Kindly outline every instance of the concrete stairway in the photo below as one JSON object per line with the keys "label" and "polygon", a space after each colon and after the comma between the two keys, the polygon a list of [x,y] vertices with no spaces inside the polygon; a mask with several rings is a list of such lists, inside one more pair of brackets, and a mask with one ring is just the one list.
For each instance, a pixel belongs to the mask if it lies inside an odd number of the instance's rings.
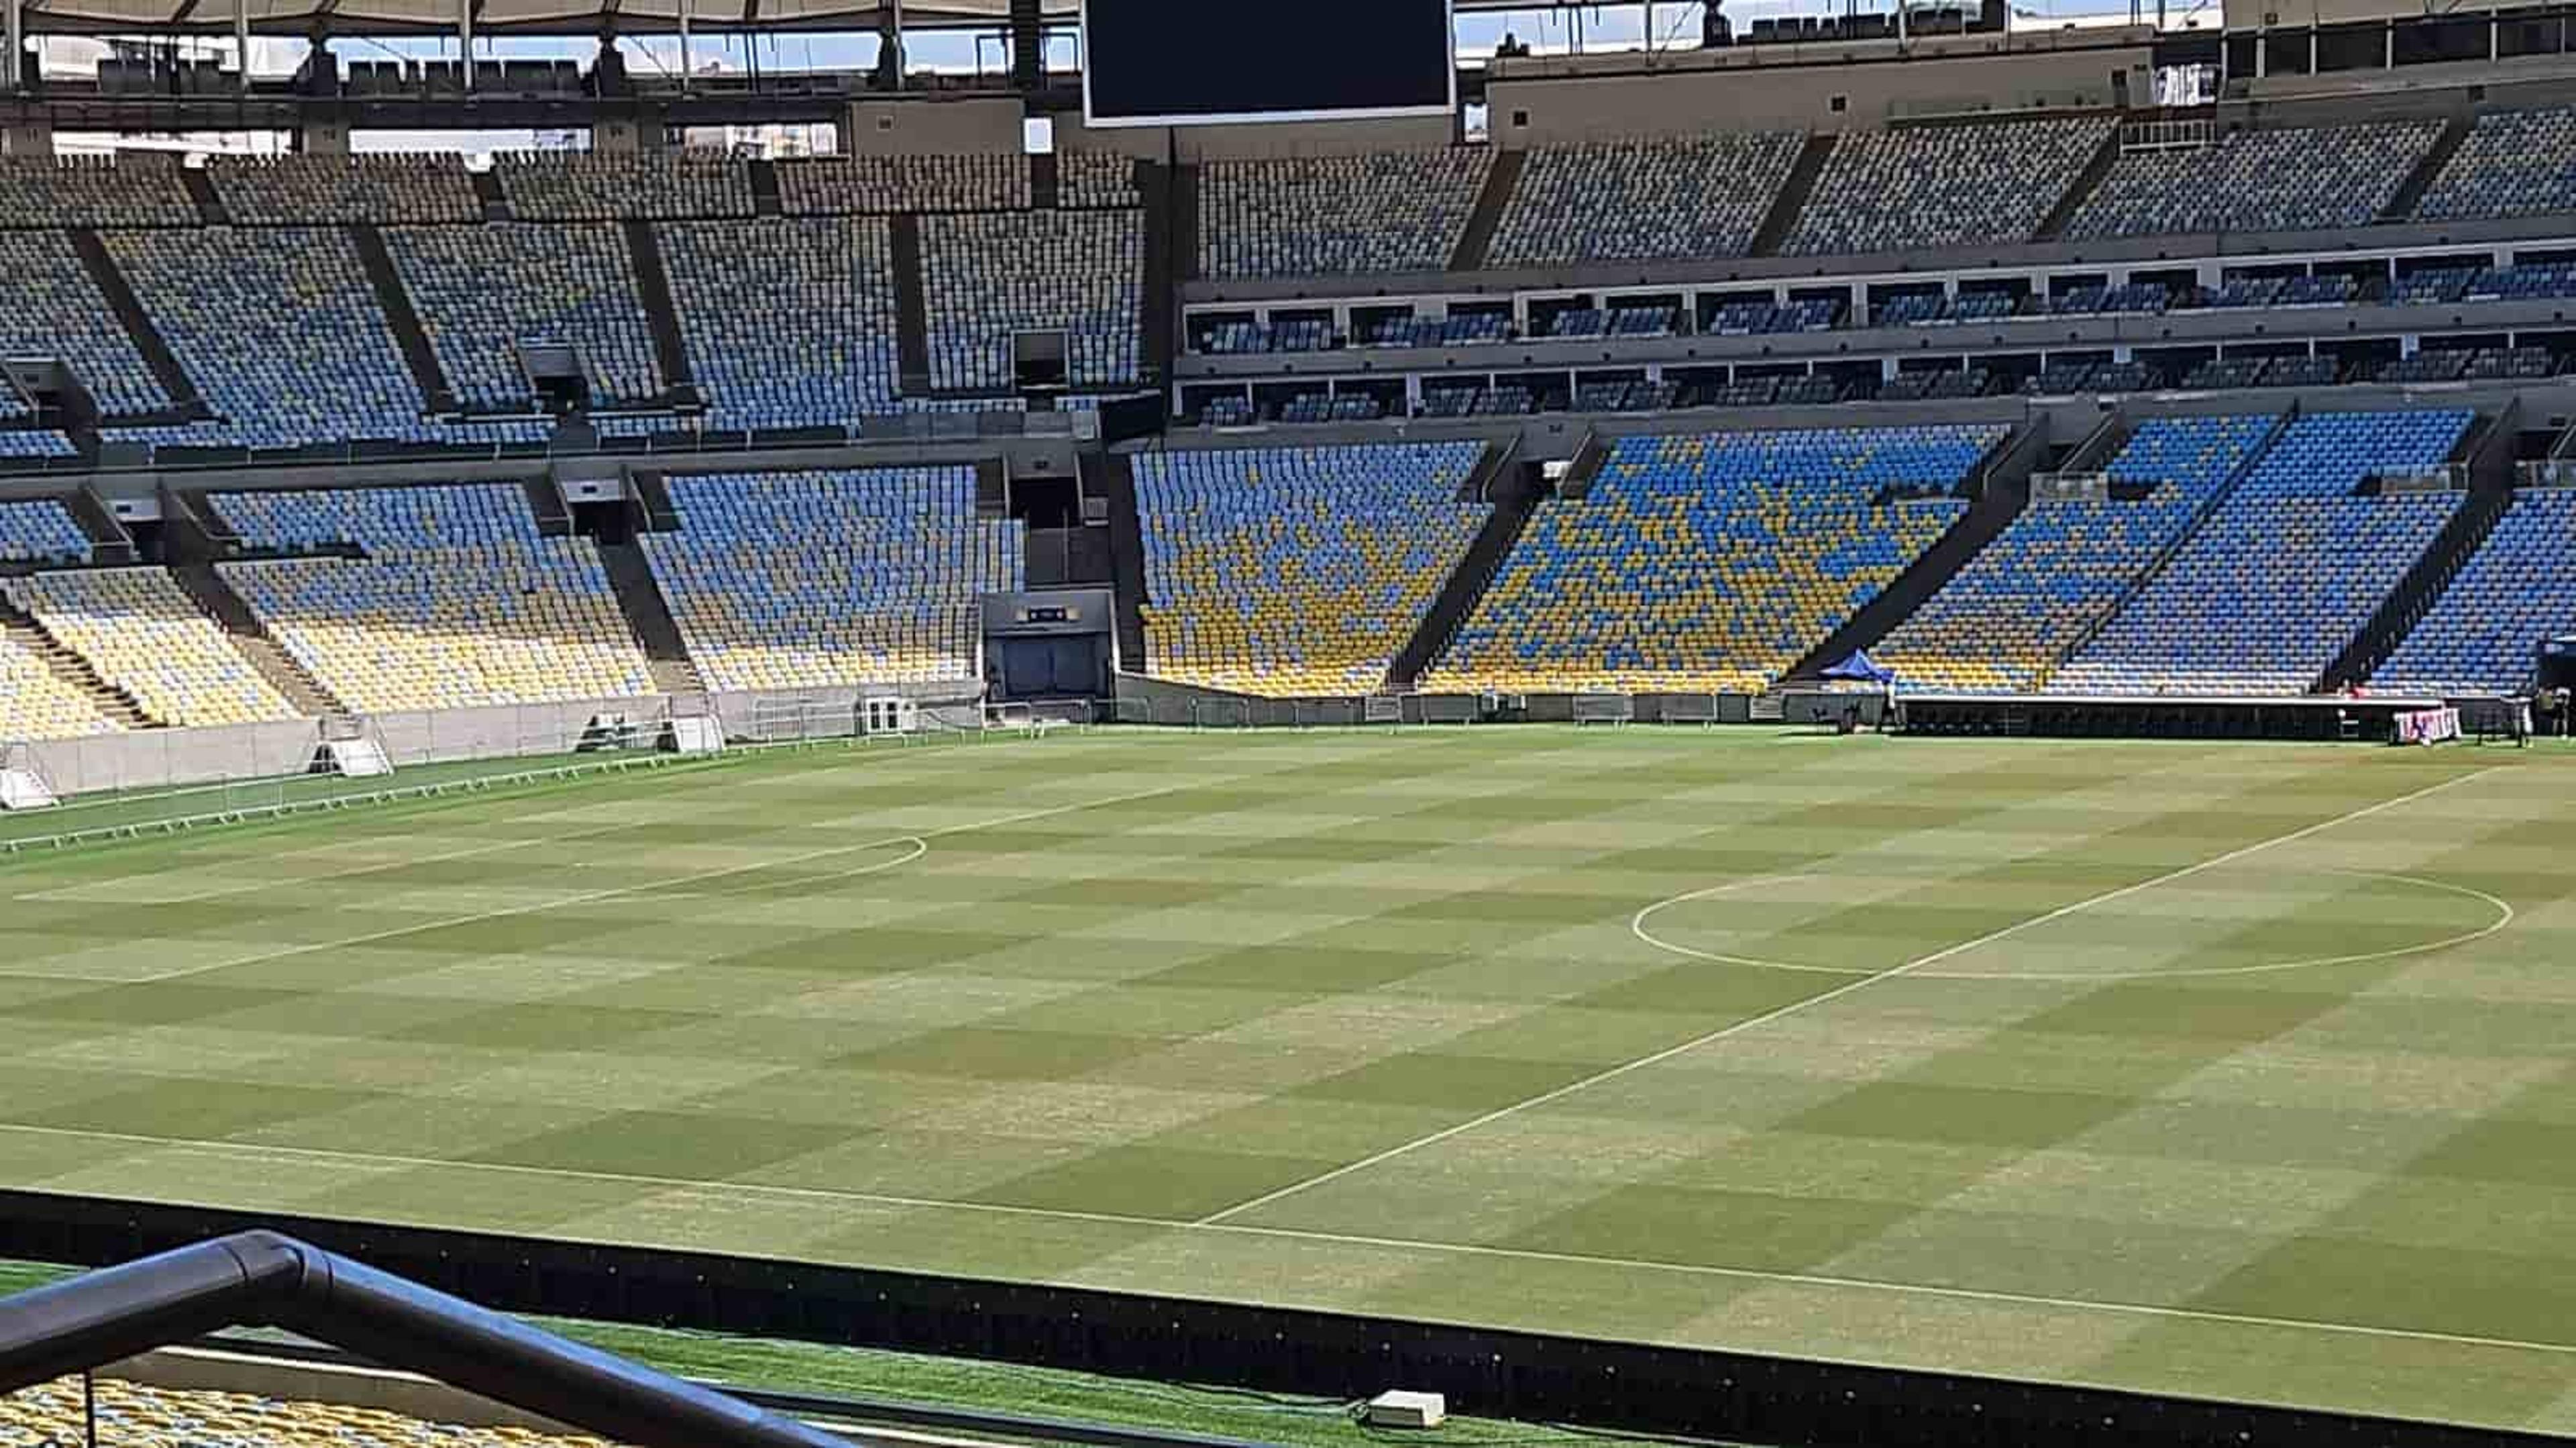
{"label": "concrete stairway", "polygon": [[1517,439],[1511,444],[1493,445],[1479,471],[1489,479],[1482,492],[1492,503],[1491,512],[1404,646],[1390,662],[1387,685],[1392,692],[1410,692],[1448,647],[1492,583],[1524,533],[1538,501],[1539,488],[1530,467],[1514,461]]}
{"label": "concrete stairway", "polygon": [[160,727],[160,722],[147,715],[131,695],[104,680],[82,656],[60,642],[38,620],[10,604],[0,603],[0,634],[37,657],[58,680],[86,696],[104,716],[121,727],[138,730]]}
{"label": "concrete stairway", "polygon": [[665,695],[704,694],[705,682],[687,653],[685,643],[640,544],[612,543],[602,540],[595,543],[616,598],[647,661],[648,670],[657,691]]}
{"label": "concrete stairway", "polygon": [[889,236],[897,304],[897,350],[899,391],[906,396],[929,396],[932,386],[920,218],[906,213],[891,219]]}
{"label": "concrete stairway", "polygon": [[1810,135],[1757,229],[1749,251],[1754,256],[1777,256],[1813,191],[1836,142],[1832,134]]}
{"label": "concrete stairway", "polygon": [[211,563],[198,563],[178,566],[172,570],[177,583],[224,632],[238,653],[301,714],[317,718],[351,718],[350,708],[287,652]]}
{"label": "concrete stairway", "polygon": [[1452,272],[1477,271],[1485,267],[1493,238],[1515,192],[1526,161],[1526,151],[1506,150],[1496,153],[1487,178],[1447,267]]}

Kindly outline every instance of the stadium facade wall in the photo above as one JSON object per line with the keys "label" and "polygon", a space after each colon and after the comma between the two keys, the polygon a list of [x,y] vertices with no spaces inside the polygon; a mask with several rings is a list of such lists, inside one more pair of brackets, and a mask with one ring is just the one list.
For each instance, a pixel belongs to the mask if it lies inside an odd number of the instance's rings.
{"label": "stadium facade wall", "polygon": [[[1954,59],[1938,65],[1788,66],[1671,72],[1626,77],[1498,78],[1487,87],[1492,136],[1505,150],[1618,136],[1674,135],[1713,130],[1801,130],[1823,132],[1878,128],[1892,119],[1931,114],[1978,113],[1998,121],[2029,110],[2099,110],[2152,92],[2152,49],[2137,45],[2040,54],[2019,53]],[[2125,90],[2114,90],[2110,76],[2125,75]]]}
{"label": "stadium facade wall", "polygon": [[[712,694],[694,700],[653,695],[466,709],[373,714],[355,722],[355,732],[381,742],[397,770],[425,765],[571,755],[597,745],[595,725],[604,718],[650,727],[682,714],[711,713],[721,721],[728,739],[748,744],[849,737],[866,698],[903,697],[921,704],[937,730],[970,730],[982,727],[981,698],[953,683]],[[324,721],[306,719],[259,725],[147,730],[63,740],[10,742],[11,764],[32,764],[60,796],[179,789],[273,779],[307,772],[327,734]]]}
{"label": "stadium facade wall", "polygon": [[1018,97],[1008,96],[943,97],[930,104],[896,100],[860,100],[850,103],[842,126],[845,154],[862,157],[924,155],[1024,154],[1023,125],[1028,110]]}

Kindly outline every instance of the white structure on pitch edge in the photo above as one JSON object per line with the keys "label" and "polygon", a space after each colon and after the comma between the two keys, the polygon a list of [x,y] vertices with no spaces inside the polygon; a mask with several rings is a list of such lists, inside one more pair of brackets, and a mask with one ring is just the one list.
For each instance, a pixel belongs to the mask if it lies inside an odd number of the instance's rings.
{"label": "white structure on pitch edge", "polygon": [[1440,1426],[1446,1419],[1445,1395],[1437,1393],[1396,1390],[1381,1393],[1367,1402],[1362,1418],[1369,1426],[1428,1429]]}
{"label": "white structure on pitch edge", "polygon": [[0,770],[0,811],[14,811],[49,808],[58,804],[58,799],[42,776],[30,769],[12,767]]}

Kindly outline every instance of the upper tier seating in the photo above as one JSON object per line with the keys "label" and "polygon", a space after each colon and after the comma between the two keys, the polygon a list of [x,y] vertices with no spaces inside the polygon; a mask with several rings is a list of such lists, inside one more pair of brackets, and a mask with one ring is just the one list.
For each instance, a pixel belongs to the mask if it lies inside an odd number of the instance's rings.
{"label": "upper tier seating", "polygon": [[1603,142],[1533,149],[1495,234],[1486,260],[1497,267],[1740,256],[1749,250],[1761,221],[1794,164],[1804,138],[1791,132],[1724,132],[1701,136]]}
{"label": "upper tier seating", "polygon": [[[93,736],[120,732],[120,726],[106,716],[84,690],[56,676],[42,656],[15,629],[0,629],[0,743]],[[21,580],[0,580],[0,587],[12,607],[18,607],[24,594]],[[0,1398],[1,1412],[11,1399]]]}
{"label": "upper tier seating", "polygon": [[2144,498],[2053,501],[2038,499],[1872,651],[1873,657],[1897,674],[1901,688],[1972,692],[2035,690],[2060,658],[2189,527],[2209,499],[2258,449],[2275,419],[2259,415],[2148,420],[2105,469],[2114,484],[2153,487]]}
{"label": "upper tier seating", "polygon": [[0,1444],[10,1448],[39,1448],[88,1441],[94,1413],[96,1442],[122,1448],[404,1448],[605,1448],[597,1439],[543,1434],[519,1428],[475,1428],[429,1422],[381,1411],[214,1392],[161,1389],[101,1376],[87,1397],[78,1378],[40,1384],[0,1400]]}
{"label": "upper tier seating", "polygon": [[678,533],[648,533],[641,539],[689,652],[710,689],[785,689],[930,682],[976,683],[981,641],[980,596],[1024,587],[1026,534],[1019,522],[978,520],[972,468],[939,468],[673,477],[667,484],[683,525]]}
{"label": "upper tier seating", "polygon": [[[874,217],[796,217],[664,225],[658,232],[673,301],[697,383],[708,398],[711,427],[763,429],[842,424],[897,409],[896,305],[886,222]],[[759,286],[743,286],[745,276],[760,278]]]}
{"label": "upper tier seating", "polygon": [[612,220],[749,217],[755,210],[748,164],[722,152],[603,153],[554,151],[500,156],[494,170],[513,215],[522,220],[608,221]]}
{"label": "upper tier seating", "polygon": [[61,232],[0,232],[0,274],[8,280],[0,289],[0,352],[17,357],[57,357],[70,368],[102,412],[111,416],[153,412],[172,405],[134,344],[109,307],[69,241]]}
{"label": "upper tier seating", "polygon": [[189,226],[203,219],[181,178],[178,156],[163,153],[127,151],[113,156],[0,156],[0,228]]}
{"label": "upper tier seating", "polygon": [[2576,490],[2546,489],[2518,493],[2489,536],[2369,683],[2375,691],[2451,696],[2516,692],[2532,685],[2536,645],[2576,628]]}
{"label": "upper tier seating", "polygon": [[2290,695],[2308,690],[2432,542],[2463,496],[2445,491],[2359,497],[2355,491],[2374,473],[2417,471],[2445,463],[2473,419],[2468,412],[2309,414],[2287,427],[2246,477],[2155,575],[2049,683],[2049,691],[2075,694]]}
{"label": "upper tier seating", "polygon": [[1210,278],[1257,278],[1441,271],[1449,265],[1492,165],[1491,151],[1483,146],[1459,146],[1431,152],[1389,152],[1352,156],[1205,163],[1201,168],[1200,254],[1202,274]]}
{"label": "upper tier seating", "polygon": [[62,644],[80,654],[103,680],[127,693],[152,720],[176,727],[225,726],[298,717],[293,706],[265,680],[217,626],[162,568],[134,568],[37,574],[25,581],[24,604]]}
{"label": "upper tier seating", "polygon": [[433,434],[422,415],[425,406],[363,269],[355,243],[340,228],[214,228],[108,234],[107,245],[155,326],[226,428],[226,440],[249,447],[290,447],[352,439],[412,439]]}
{"label": "upper tier seating", "polygon": [[1860,609],[1959,518],[1966,505],[1949,495],[2004,434],[1995,426],[1939,426],[1622,438],[1584,498],[1545,503],[1446,653],[1422,683],[1425,691],[1759,691]]}
{"label": "upper tier seating", "polygon": [[91,542],[62,502],[50,500],[0,503],[0,563],[82,564],[92,558]]}
{"label": "upper tier seating", "polygon": [[2134,152],[2121,157],[2070,221],[2065,235],[2073,240],[2156,234],[2342,228],[2365,225],[2377,219],[2441,133],[2438,121],[2232,132],[2208,147]]}
{"label": "upper tier seating", "polygon": [[482,206],[458,154],[399,152],[342,156],[292,155],[217,159],[207,171],[231,221],[244,225],[296,225],[366,223],[442,224],[479,220]]}
{"label": "upper tier seating", "polygon": [[602,223],[497,223],[466,227],[396,228],[385,233],[389,249],[450,387],[468,407],[525,408],[532,390],[516,352],[522,342],[569,343],[577,348],[587,368],[594,404],[650,401],[663,392],[648,321],[624,235],[613,225]]}
{"label": "upper tier seating", "polygon": [[2432,221],[2496,218],[2576,212],[2576,109],[2563,108],[2496,113],[2478,117],[2461,147],[2446,164],[2415,210],[2420,219]]}
{"label": "upper tier seating", "polygon": [[71,458],[79,456],[79,451],[61,431],[23,429],[0,431],[0,458],[19,459]]}
{"label": "upper tier seating", "polygon": [[777,168],[782,208],[789,214],[876,214],[1027,209],[1032,203],[1028,159],[1018,152],[989,154],[817,158],[782,162]]}
{"label": "upper tier seating", "polygon": [[1846,254],[2024,241],[2034,233],[2106,139],[2115,123],[2110,117],[2067,117],[2035,121],[1921,126],[1874,132],[1847,132],[1840,137],[1783,250],[1793,255]]}
{"label": "upper tier seating", "polygon": [[1114,212],[1030,212],[930,216],[922,220],[923,272],[933,387],[940,389],[989,390],[1014,386],[1013,334],[1021,330],[1066,330],[1068,378],[1074,387],[1132,385],[1141,376],[1144,233],[1141,212]]}
{"label": "upper tier seating", "polygon": [[1208,687],[1274,697],[1368,693],[1382,688],[1390,664],[1428,610],[1490,511],[1487,505],[1456,500],[1484,450],[1475,442],[1207,452],[1150,452],[1138,456],[1136,486],[1145,547],[1147,656],[1152,674]]}
{"label": "upper tier seating", "polygon": [[247,544],[285,550],[356,544],[367,556],[223,563],[219,570],[291,656],[349,707],[364,713],[640,696],[653,692],[646,663],[611,589],[595,548],[584,538],[540,538],[521,490],[511,483],[215,495],[215,510]]}
{"label": "upper tier seating", "polygon": [[1060,205],[1070,209],[1122,209],[1140,207],[1144,198],[1136,182],[1137,159],[1119,152],[1073,150],[1058,153]]}

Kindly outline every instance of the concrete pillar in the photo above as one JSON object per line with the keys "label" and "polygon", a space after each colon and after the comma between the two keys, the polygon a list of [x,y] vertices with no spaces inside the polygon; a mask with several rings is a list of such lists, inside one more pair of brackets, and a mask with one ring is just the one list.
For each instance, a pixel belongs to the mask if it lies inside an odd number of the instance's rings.
{"label": "concrete pillar", "polygon": [[40,119],[14,123],[0,130],[0,156],[51,157],[54,153],[54,136],[50,124]]}
{"label": "concrete pillar", "polygon": [[8,58],[4,73],[0,71],[0,93],[13,93],[19,88],[24,64],[24,25],[23,0],[0,0],[0,32],[4,32]]}

